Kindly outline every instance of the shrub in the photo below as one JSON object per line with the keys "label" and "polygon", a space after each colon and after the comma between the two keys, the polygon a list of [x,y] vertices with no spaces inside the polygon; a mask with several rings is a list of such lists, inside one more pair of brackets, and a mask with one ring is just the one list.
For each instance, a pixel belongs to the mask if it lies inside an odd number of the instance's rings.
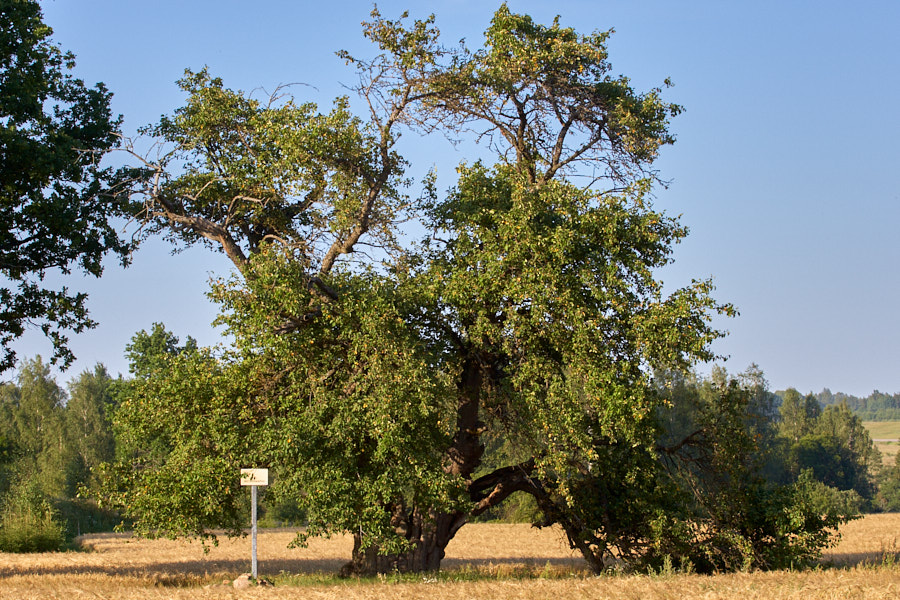
{"label": "shrub", "polygon": [[14,487],[7,496],[0,514],[0,551],[16,553],[60,551],[66,546],[65,530],[48,500],[41,497],[28,485],[18,493]]}

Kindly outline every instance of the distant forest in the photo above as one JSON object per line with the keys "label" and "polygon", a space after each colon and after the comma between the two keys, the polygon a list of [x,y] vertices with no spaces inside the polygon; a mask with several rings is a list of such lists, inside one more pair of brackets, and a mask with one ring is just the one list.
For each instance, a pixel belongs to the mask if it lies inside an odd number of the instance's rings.
{"label": "distant forest", "polygon": [[[839,392],[833,393],[827,388],[814,395],[822,407],[845,404],[849,409],[863,421],[900,421],[900,392],[892,395],[883,393],[876,390],[866,397],[859,397]],[[783,398],[784,392],[780,391],[775,394]]]}

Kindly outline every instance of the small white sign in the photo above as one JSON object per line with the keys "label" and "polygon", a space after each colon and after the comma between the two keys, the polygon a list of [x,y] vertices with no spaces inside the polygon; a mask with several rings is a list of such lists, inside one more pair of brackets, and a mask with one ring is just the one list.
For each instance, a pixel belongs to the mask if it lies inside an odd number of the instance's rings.
{"label": "small white sign", "polygon": [[264,468],[252,469],[242,469],[240,470],[241,482],[241,486],[268,486],[268,469]]}

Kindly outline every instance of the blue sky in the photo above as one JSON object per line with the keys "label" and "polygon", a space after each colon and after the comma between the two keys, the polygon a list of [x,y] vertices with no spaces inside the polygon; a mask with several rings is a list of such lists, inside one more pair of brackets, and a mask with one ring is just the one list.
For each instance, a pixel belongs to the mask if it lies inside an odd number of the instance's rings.
{"label": "blue sky", "polygon": [[[613,71],[630,76],[637,90],[658,86],[669,76],[676,84],[665,97],[687,108],[671,125],[679,141],[665,151],[657,166],[672,185],[657,192],[657,206],[681,217],[692,233],[676,250],[675,263],[660,274],[672,288],[696,278],[714,277],[717,299],[734,303],[741,315],[721,323],[731,334],[714,346],[730,371],[742,371],[753,361],[761,366],[773,389],[830,390],[865,395],[874,390],[900,392],[900,241],[896,235],[900,218],[900,37],[900,2],[861,0],[855,3],[787,1],[557,1],[509,1],[510,8],[546,23],[559,13],[562,23],[583,32],[616,28],[609,45]],[[207,66],[230,87],[247,90],[297,82],[296,96],[326,104],[356,77],[333,53],[342,48],[364,56],[370,50],[358,26],[373,6],[368,2],[158,0],[154,2],[43,0],[45,21],[53,27],[55,40],[78,56],[76,73],[88,82],[103,81],[114,92],[113,110],[124,114],[126,134],[179,106],[183,98],[174,83],[186,69]],[[159,320],[180,336],[192,335],[205,345],[219,341],[209,324],[217,310],[205,299],[207,277],[229,271],[225,258],[200,250],[172,256],[161,241],[142,247],[127,271],[110,264],[102,280],[68,279],[70,288],[87,290],[98,329],[71,338],[78,361],[62,380],[101,361],[114,373],[128,371],[122,351],[133,333]],[[444,2],[379,2],[382,14],[393,18],[408,7],[417,18],[433,12],[447,43],[463,38],[476,47],[496,5],[479,1],[453,0]],[[434,141],[408,137],[405,142],[423,170],[433,166],[448,172],[467,155]],[[49,355],[49,345],[33,332],[15,346],[21,356]]]}

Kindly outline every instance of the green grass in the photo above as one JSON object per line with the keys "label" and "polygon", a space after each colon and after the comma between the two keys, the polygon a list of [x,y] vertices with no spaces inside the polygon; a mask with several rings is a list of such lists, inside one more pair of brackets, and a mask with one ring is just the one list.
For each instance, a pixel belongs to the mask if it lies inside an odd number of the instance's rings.
{"label": "green grass", "polygon": [[472,565],[426,573],[394,573],[381,575],[341,577],[336,574],[326,573],[295,574],[282,572],[275,575],[264,575],[260,577],[278,586],[291,586],[296,587],[330,585],[359,585],[393,583],[419,583],[501,581],[547,579],[582,579],[593,576],[587,569],[553,566],[549,562],[543,566],[537,565],[504,565],[478,566]]}
{"label": "green grass", "polygon": [[876,439],[900,439],[900,421],[864,421],[863,424],[868,430],[871,438]]}

